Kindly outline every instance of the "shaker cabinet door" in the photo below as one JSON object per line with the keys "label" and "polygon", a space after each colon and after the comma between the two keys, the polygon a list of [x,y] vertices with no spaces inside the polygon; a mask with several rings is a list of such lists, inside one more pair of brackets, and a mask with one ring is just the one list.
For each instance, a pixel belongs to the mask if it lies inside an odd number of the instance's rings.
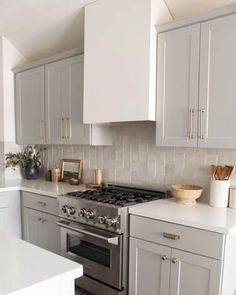
{"label": "shaker cabinet door", "polygon": [[24,207],[23,212],[23,239],[28,242],[52,252],[60,255],[60,230],[57,224],[59,218],[56,216],[38,211]]}
{"label": "shaker cabinet door", "polygon": [[199,130],[200,136],[199,143],[199,147],[220,148],[236,148],[236,118],[235,114],[236,106],[236,97],[235,93],[236,81],[236,60],[235,56],[236,48],[236,15],[232,15],[216,19],[202,24],[201,29],[201,41],[200,86],[199,105],[200,109]]}
{"label": "shaker cabinet door", "polygon": [[59,220],[60,219],[56,216],[51,215],[49,214],[45,214],[44,212],[42,222],[42,247],[47,250],[57,254],[60,254],[60,243],[61,245],[60,236],[60,229],[57,223]]}
{"label": "shaker cabinet door", "polygon": [[171,250],[170,248],[159,245],[134,238],[130,238],[130,256],[129,283],[129,295],[169,295],[169,286],[170,264],[170,260]]}
{"label": "shaker cabinet door", "polygon": [[83,56],[78,56],[70,58],[66,62],[66,100],[65,104],[66,110],[65,109],[66,115],[66,140],[68,144],[90,144],[90,137],[91,125],[83,124],[83,81],[84,81],[83,77],[84,67]]}
{"label": "shaker cabinet door", "polygon": [[16,74],[16,79],[15,83],[16,88],[15,92],[16,102],[16,122],[17,144],[41,144],[45,143],[45,132],[44,109],[44,66],[42,66]]}
{"label": "shaker cabinet door", "polygon": [[200,33],[200,24],[190,26],[159,34],[158,39],[157,81],[157,128],[156,141],[158,146],[197,147],[197,136],[198,128],[197,124],[198,116],[198,83],[199,67]]}
{"label": "shaker cabinet door", "polygon": [[182,251],[172,249],[171,269],[170,282],[170,295],[220,295],[220,291],[221,273],[222,263],[221,261]]}
{"label": "shaker cabinet door", "polygon": [[65,67],[66,63],[64,60],[57,62],[46,65],[45,69],[46,81],[45,83],[46,91],[46,143],[51,144],[60,144],[65,141],[67,129],[66,128],[65,104],[66,102],[66,74]]}
{"label": "shaker cabinet door", "polygon": [[42,247],[42,233],[43,235],[42,228],[42,221],[43,217],[41,216],[44,214],[38,211],[27,208],[23,208],[23,238],[24,240],[33,244],[37,246]]}

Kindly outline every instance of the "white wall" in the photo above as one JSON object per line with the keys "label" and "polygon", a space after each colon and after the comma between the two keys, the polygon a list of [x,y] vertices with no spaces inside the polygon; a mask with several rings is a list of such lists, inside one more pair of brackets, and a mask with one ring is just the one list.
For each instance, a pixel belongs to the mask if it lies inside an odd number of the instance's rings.
{"label": "white wall", "polygon": [[[0,41],[0,52],[1,56],[0,61],[0,141],[4,143],[4,149],[1,149],[1,153],[0,157],[2,167],[4,164],[4,154],[10,151],[16,152],[22,148],[16,144],[15,139],[15,120],[14,85],[14,74],[12,71],[13,68],[21,65],[27,63],[27,61],[21,53],[5,38],[1,36]],[[21,178],[19,171],[14,172],[10,169],[5,169],[5,178]]]}
{"label": "white wall", "polygon": [[3,64],[3,99],[4,121],[4,142],[15,142],[15,122],[14,101],[14,74],[12,71],[13,68],[21,65],[27,63],[27,60],[23,56],[7,39],[3,37],[2,40]]}

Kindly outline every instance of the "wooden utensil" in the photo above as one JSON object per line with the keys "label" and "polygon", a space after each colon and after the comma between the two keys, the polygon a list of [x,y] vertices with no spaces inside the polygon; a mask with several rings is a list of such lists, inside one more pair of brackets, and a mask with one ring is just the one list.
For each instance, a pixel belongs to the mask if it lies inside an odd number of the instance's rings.
{"label": "wooden utensil", "polygon": [[228,172],[227,179],[225,180],[229,180],[229,179],[233,174],[235,171],[235,166],[227,166],[228,168]]}
{"label": "wooden utensil", "polygon": [[222,167],[221,181],[222,180],[227,180],[229,176],[229,174],[231,170],[231,166],[226,166]]}
{"label": "wooden utensil", "polygon": [[208,171],[212,178],[213,181],[215,179],[216,167],[215,165],[211,165],[209,166],[208,167]]}

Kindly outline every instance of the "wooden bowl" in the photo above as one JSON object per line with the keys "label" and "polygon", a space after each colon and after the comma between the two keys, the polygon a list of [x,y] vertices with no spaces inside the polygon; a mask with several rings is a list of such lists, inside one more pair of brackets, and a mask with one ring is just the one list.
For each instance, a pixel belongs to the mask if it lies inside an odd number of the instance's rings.
{"label": "wooden bowl", "polygon": [[172,195],[176,198],[176,202],[186,205],[195,205],[196,203],[196,199],[198,199],[201,195],[203,191],[203,188],[199,186],[191,185],[187,185],[177,184],[172,186],[172,191],[171,189]]}

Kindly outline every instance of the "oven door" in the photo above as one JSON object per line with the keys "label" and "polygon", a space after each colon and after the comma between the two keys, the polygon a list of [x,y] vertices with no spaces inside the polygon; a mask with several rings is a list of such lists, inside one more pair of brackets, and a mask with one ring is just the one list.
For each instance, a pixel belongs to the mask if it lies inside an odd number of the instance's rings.
{"label": "oven door", "polygon": [[89,226],[65,220],[60,220],[58,223],[61,229],[61,247],[62,255],[70,259],[83,265],[85,274],[91,277],[116,288],[121,289],[122,287],[122,235],[115,234]]}

